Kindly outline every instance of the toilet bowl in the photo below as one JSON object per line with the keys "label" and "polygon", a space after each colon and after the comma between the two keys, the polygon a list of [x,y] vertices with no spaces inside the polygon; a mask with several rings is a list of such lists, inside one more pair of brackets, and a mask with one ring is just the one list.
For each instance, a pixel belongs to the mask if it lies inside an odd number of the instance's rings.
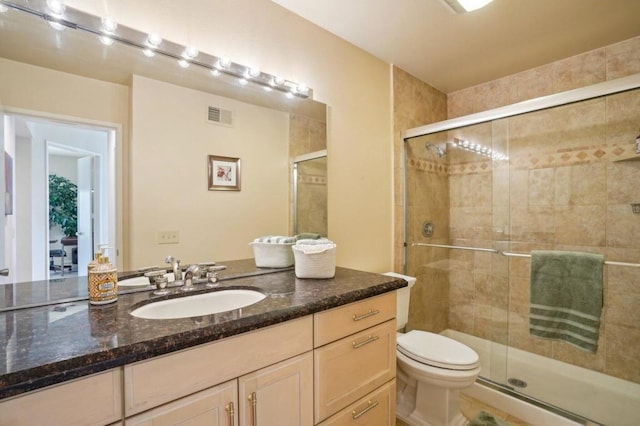
{"label": "toilet bowl", "polygon": [[466,421],[459,408],[459,390],[472,385],[480,372],[478,355],[471,349],[465,345],[447,337],[419,330],[413,330],[405,334],[397,333],[397,365],[399,373],[397,379],[397,415],[405,422],[412,425],[447,426],[464,425]]}
{"label": "toilet bowl", "polygon": [[[397,376],[396,380],[397,398],[397,417],[413,426],[453,426],[463,425],[467,422],[460,410],[459,399],[459,390],[472,385],[480,373],[479,358],[476,352],[467,346],[450,338],[434,333],[418,330],[413,330],[406,333],[398,333],[396,354],[397,358]],[[398,329],[403,329],[407,322],[410,290],[417,279],[394,273],[387,273],[386,275],[403,278],[409,282],[409,287],[398,290],[397,323]]]}

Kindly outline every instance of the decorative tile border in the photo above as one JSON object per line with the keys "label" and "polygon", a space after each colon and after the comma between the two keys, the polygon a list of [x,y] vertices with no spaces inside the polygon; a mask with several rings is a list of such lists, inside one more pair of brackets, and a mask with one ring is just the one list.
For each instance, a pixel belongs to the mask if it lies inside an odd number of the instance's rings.
{"label": "decorative tile border", "polygon": [[590,147],[583,147],[567,149],[560,149],[555,152],[547,153],[539,152],[513,157],[506,161],[493,162],[489,159],[481,159],[477,161],[454,164],[444,164],[440,162],[419,158],[409,158],[409,168],[424,172],[434,173],[440,175],[454,175],[484,173],[500,169],[508,165],[511,169],[526,170],[567,166],[597,162],[607,162],[618,161],[635,156],[635,144],[629,144],[621,145],[615,144]]}

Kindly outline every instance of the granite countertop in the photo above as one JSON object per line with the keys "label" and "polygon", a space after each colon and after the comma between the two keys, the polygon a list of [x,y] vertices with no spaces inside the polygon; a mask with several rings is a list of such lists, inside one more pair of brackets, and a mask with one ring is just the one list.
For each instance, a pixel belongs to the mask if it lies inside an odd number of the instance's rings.
{"label": "granite countertop", "polygon": [[[165,320],[140,319],[130,315],[130,311],[149,302],[184,295],[178,288],[172,288],[168,296],[155,296],[148,290],[127,292],[119,295],[118,302],[109,305],[93,306],[86,300],[61,299],[63,303],[54,303],[31,307],[23,299],[24,308],[6,309],[0,313],[0,343],[4,348],[0,365],[0,399],[113,368],[297,318],[405,287],[407,282],[398,278],[337,267],[334,279],[297,279],[292,269],[277,270],[247,271],[242,276],[229,270],[218,287],[212,290],[199,285],[189,295],[229,288],[259,289],[268,296],[258,303],[239,309],[200,317]],[[75,278],[77,287],[86,286],[86,277]],[[239,262],[238,269],[247,263]]]}

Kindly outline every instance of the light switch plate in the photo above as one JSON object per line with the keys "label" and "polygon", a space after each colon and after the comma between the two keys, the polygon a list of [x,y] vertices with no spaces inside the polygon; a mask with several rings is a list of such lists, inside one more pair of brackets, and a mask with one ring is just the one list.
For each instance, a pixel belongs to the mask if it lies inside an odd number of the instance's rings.
{"label": "light switch plate", "polygon": [[162,230],[157,232],[157,244],[175,244],[179,243],[179,230]]}

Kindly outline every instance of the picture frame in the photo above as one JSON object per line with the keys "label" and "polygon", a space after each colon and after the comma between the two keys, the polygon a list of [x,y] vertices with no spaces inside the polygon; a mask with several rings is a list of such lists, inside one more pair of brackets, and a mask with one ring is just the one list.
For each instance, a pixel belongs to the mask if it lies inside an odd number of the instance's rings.
{"label": "picture frame", "polygon": [[208,188],[211,192],[213,190],[232,191],[241,191],[241,162],[240,158],[212,155],[208,155]]}

